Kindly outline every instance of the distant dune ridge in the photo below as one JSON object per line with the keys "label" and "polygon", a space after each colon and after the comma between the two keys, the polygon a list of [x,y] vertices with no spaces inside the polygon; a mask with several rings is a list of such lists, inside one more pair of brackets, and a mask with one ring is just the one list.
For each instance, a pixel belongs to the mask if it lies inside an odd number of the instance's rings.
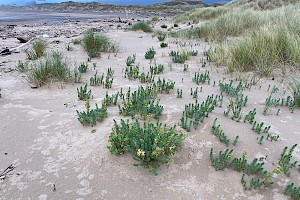
{"label": "distant dune ridge", "polygon": [[[231,0],[202,0],[204,1],[196,0],[183,0],[185,1],[177,0],[169,0],[171,1],[165,0],[74,0],[74,2],[93,2],[109,4],[128,5],[149,5],[157,3],[166,2],[164,3],[184,2],[182,3],[188,2],[196,4],[200,2],[209,3],[228,2]],[[68,2],[65,0],[1,0],[0,5],[7,5],[26,6],[40,4],[55,3]]]}

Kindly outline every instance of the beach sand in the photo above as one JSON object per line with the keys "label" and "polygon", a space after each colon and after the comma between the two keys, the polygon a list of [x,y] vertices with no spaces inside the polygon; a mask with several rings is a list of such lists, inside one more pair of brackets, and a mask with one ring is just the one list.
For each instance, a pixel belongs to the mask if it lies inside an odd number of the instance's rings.
{"label": "beach sand", "polygon": [[[257,120],[271,126],[270,134],[280,134],[280,141],[275,142],[265,141],[259,146],[257,139],[260,135],[251,130],[252,124],[236,122],[222,115],[231,97],[224,95],[223,108],[217,108],[200,124],[198,129],[190,132],[183,145],[174,156],[171,164],[161,166],[157,171],[159,176],[155,176],[142,167],[133,167],[135,162],[130,154],[116,156],[108,153],[108,136],[113,125],[113,118],[119,122],[123,117],[119,115],[117,106],[108,108],[108,118],[94,127],[84,127],[77,121],[76,110],[84,111],[84,102],[78,100],[76,89],[84,84],[97,70],[99,74],[105,73],[110,66],[115,72],[113,86],[108,90],[98,87],[91,87],[93,98],[90,102],[93,107],[95,102],[100,104],[106,93],[115,94],[122,86],[124,92],[129,87],[136,90],[140,84],[138,80],[130,81],[123,77],[126,57],[135,53],[141,70],[147,72],[151,63],[144,58],[145,51],[152,46],[157,52],[155,59],[156,64],[165,64],[165,73],[155,76],[176,81],[175,89],[168,94],[159,94],[159,99],[164,108],[161,120],[169,125],[179,125],[184,105],[195,101],[190,94],[190,89],[198,86],[191,81],[195,72],[210,70],[211,77],[214,81],[235,79],[234,75],[228,74],[225,67],[216,67],[211,63],[202,69],[200,62],[203,57],[203,51],[209,49],[209,45],[202,41],[185,41],[192,46],[181,47],[175,43],[175,38],[168,38],[169,48],[160,48],[158,39],[149,33],[126,31],[127,24],[115,22],[108,20],[72,22],[58,22],[46,24],[20,24],[10,31],[1,31],[1,48],[14,48],[20,45],[15,35],[33,35],[37,37],[47,36],[46,40],[48,44],[47,51],[58,50],[64,53],[71,67],[78,67],[81,62],[86,62],[88,57],[80,45],[72,45],[73,51],[67,51],[65,46],[87,29],[102,30],[112,39],[120,44],[120,51],[117,55],[105,53],[89,62],[89,70],[82,78],[82,83],[72,84],[52,83],[37,89],[32,89],[27,81],[26,76],[15,69],[18,60],[24,61],[26,57],[25,50],[28,46],[23,47],[20,53],[0,57],[0,86],[2,93],[0,100],[0,172],[11,164],[16,167],[0,184],[0,200],[13,199],[106,199],[110,200],[119,199],[204,199],[256,199],[289,199],[283,193],[285,186],[291,182],[300,183],[299,172],[292,170],[292,176],[277,175],[273,186],[264,190],[245,191],[241,183],[241,174],[232,170],[216,171],[209,160],[210,147],[216,152],[227,148],[211,133],[211,127],[216,116],[222,128],[232,141],[239,134],[239,140],[236,147],[231,146],[236,157],[241,156],[244,149],[247,149],[247,157],[249,161],[267,156],[265,168],[271,171],[277,163],[283,148],[300,142],[300,113],[298,109],[292,114],[287,107],[282,107],[279,116],[276,115],[277,108],[273,109],[268,117],[263,115],[264,101],[269,96],[268,85],[276,85],[281,91],[275,95],[282,96],[283,90],[289,92],[287,82],[280,75],[274,74],[275,77],[263,78],[249,91],[242,92],[250,98],[242,113],[247,114],[253,107],[257,109]],[[186,62],[190,69],[185,73],[181,64],[168,65],[171,61],[168,53],[172,50],[180,50],[189,49],[198,50],[199,54]],[[203,92],[199,93],[198,102],[204,101],[208,95],[221,93],[218,86],[203,84]],[[164,19],[155,25],[158,30],[161,24],[171,25],[170,19]],[[183,89],[183,99],[177,98],[176,88]],[[300,161],[300,152],[297,146],[293,159]],[[92,69],[93,63],[97,63],[96,69]],[[178,39],[179,42],[184,43],[185,39]],[[244,75],[244,77],[250,77],[249,73]],[[179,130],[185,131],[178,126]]]}

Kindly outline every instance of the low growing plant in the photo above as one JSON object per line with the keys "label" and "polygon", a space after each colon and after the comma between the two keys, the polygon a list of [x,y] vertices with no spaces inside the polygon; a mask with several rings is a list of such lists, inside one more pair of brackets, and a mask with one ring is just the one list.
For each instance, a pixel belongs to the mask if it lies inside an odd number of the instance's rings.
{"label": "low growing plant", "polygon": [[90,125],[91,126],[95,126],[97,122],[102,122],[107,116],[107,109],[105,105],[102,105],[102,108],[99,108],[97,104],[95,106],[97,107],[94,109],[90,109],[90,104],[88,100],[85,104],[86,111],[79,112],[81,111],[76,110],[78,118],[78,120],[82,125],[86,126]]}
{"label": "low growing plant", "polygon": [[145,122],[142,126],[137,120],[131,123],[121,120],[120,126],[115,120],[114,122],[114,126],[109,136],[109,141],[110,145],[108,147],[109,151],[113,154],[119,155],[128,152],[133,154],[133,158],[139,163],[133,165],[136,166],[141,166],[147,169],[154,174],[158,175],[156,171],[162,164],[169,164],[171,160],[177,149],[181,146],[183,141],[186,137],[186,135],[176,131],[176,127],[169,127],[165,124],[163,125],[160,123],[154,124]]}

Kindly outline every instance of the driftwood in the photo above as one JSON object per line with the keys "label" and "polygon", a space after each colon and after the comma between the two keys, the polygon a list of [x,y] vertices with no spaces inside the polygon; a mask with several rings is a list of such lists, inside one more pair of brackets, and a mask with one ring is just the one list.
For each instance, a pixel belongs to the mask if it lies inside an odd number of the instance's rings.
{"label": "driftwood", "polygon": [[0,175],[0,180],[4,180],[5,179],[7,174],[15,169],[15,168],[12,164],[6,168]]}

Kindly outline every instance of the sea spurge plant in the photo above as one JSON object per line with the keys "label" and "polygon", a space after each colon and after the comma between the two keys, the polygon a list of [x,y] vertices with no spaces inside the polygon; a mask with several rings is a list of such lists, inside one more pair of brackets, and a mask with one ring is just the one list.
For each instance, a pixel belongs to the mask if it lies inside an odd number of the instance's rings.
{"label": "sea spurge plant", "polygon": [[99,86],[104,84],[104,74],[103,74],[100,76],[96,75],[98,74],[97,70],[96,72],[90,79],[90,85],[93,86]]}
{"label": "sea spurge plant", "polygon": [[210,75],[209,71],[206,70],[205,73],[195,72],[194,77],[193,76],[192,81],[196,83],[197,85],[204,84],[206,81],[209,85],[210,83]]}
{"label": "sea spurge plant", "polygon": [[158,37],[157,37],[160,42],[163,42],[166,38],[166,34],[159,34]]}
{"label": "sea spurge plant", "polygon": [[226,149],[224,152],[222,151],[219,152],[218,157],[213,157],[213,148],[211,148],[210,155],[210,159],[212,163],[216,170],[224,170],[225,168],[229,168],[231,164],[231,162],[233,155],[233,148],[232,150]]}
{"label": "sea spurge plant", "polygon": [[216,124],[217,119],[217,117],[214,121],[211,131],[219,140],[222,144],[223,142],[228,148],[230,140],[220,127],[221,126]]}
{"label": "sea spurge plant", "polygon": [[91,90],[88,91],[87,86],[87,84],[84,84],[86,85],[80,87],[79,89],[77,88],[78,99],[81,100],[86,100],[90,99],[91,95]]}
{"label": "sea spurge plant", "polygon": [[78,71],[81,73],[86,73],[88,68],[88,63],[84,63],[84,62],[80,64],[78,68]]}
{"label": "sea spurge plant", "polygon": [[284,194],[289,195],[290,195],[290,197],[294,200],[299,200],[300,198],[300,187],[296,187],[294,183],[290,183],[292,184],[287,185],[285,189]]}
{"label": "sea spurge plant", "polygon": [[153,47],[149,48],[145,53],[145,58],[148,59],[153,59],[156,53],[156,52]]}
{"label": "sea spurge plant", "polygon": [[126,62],[126,66],[130,66],[135,63],[136,58],[136,54],[131,55],[133,56],[130,55],[127,57]]}
{"label": "sea spurge plant", "polygon": [[[274,183],[270,180],[270,179],[273,174],[277,173],[275,169],[273,172],[269,173],[263,168],[264,164],[264,162],[259,162],[257,158],[254,159],[251,163],[247,163],[247,161],[246,157],[247,153],[245,149],[241,158],[237,158],[233,157],[233,150],[227,149],[224,151],[220,151],[218,155],[219,156],[214,157],[213,148],[211,148],[210,155],[210,159],[212,163],[212,164],[216,170],[224,170],[225,168],[229,168],[239,172],[243,172],[241,182],[245,189],[251,190],[252,189],[259,189],[263,188],[268,187]],[[251,176],[252,176],[250,183],[248,184],[245,178],[246,175]]]}
{"label": "sea spurge plant", "polygon": [[131,64],[131,66],[127,66],[125,69],[125,78],[128,78],[130,80],[134,80],[138,78],[139,78],[139,65],[132,66]]}
{"label": "sea spurge plant", "polygon": [[169,55],[171,58],[173,63],[178,63],[182,64],[185,63],[186,60],[188,60],[188,56],[183,55],[183,54],[178,51],[177,52],[175,51],[171,51],[169,54]]}
{"label": "sea spurge plant", "polygon": [[110,145],[108,147],[109,151],[113,154],[122,154],[126,152],[133,154],[133,159],[139,162],[133,166],[142,166],[147,169],[154,174],[157,175],[156,171],[160,165],[170,163],[171,160],[177,149],[181,146],[183,141],[187,136],[177,131],[175,126],[173,127],[169,127],[165,124],[163,125],[160,123],[154,124],[145,122],[142,126],[137,120],[131,123],[121,120],[120,126],[115,120],[114,122],[114,126],[109,136],[109,141]]}
{"label": "sea spurge plant", "polygon": [[177,89],[177,98],[182,98],[182,89],[178,90],[180,89]]}
{"label": "sea spurge plant", "polygon": [[164,65],[160,64],[156,65],[156,63],[154,66],[150,66],[150,73],[155,75],[160,74],[164,72]]}
{"label": "sea spurge plant", "polygon": [[150,83],[154,82],[154,75],[153,74],[148,72],[146,75],[143,71],[143,73],[141,73],[139,77],[139,81],[142,83]]}
{"label": "sea spurge plant", "polygon": [[243,90],[243,84],[240,82],[235,88],[233,85],[233,80],[232,80],[228,83],[219,82],[219,86],[221,91],[226,93],[231,96],[236,97],[240,95],[240,92],[244,91]]}
{"label": "sea spurge plant", "polygon": [[298,144],[295,144],[289,149],[289,151],[287,146],[284,148],[282,152],[278,163],[279,165],[282,169],[285,175],[290,176],[290,169],[294,168],[296,166],[297,162],[298,161],[295,161],[291,163],[292,155],[297,145]]}
{"label": "sea spurge plant", "polygon": [[161,44],[160,42],[160,47],[163,48],[168,47],[168,44],[164,42],[162,42]]}
{"label": "sea spurge plant", "polygon": [[88,100],[85,104],[86,110],[86,111],[79,112],[81,111],[76,110],[78,118],[78,120],[82,125],[86,126],[90,125],[92,126],[96,125],[97,122],[102,122],[107,116],[107,110],[106,106],[102,106],[102,108],[99,108],[97,104],[95,104],[96,108],[94,109],[90,109],[90,104]]}
{"label": "sea spurge plant", "polygon": [[118,100],[120,97],[120,92],[116,92],[118,93],[114,95],[115,94],[111,95],[108,95],[108,92],[106,92],[106,95],[102,102],[102,106],[103,105],[107,106],[105,107],[109,106],[113,106],[117,105]]}
{"label": "sea spurge plant", "polygon": [[266,133],[268,133],[271,127],[272,126],[266,126],[265,127],[264,122],[259,123],[256,121],[254,121],[252,126],[252,130],[253,130],[258,133],[260,134],[261,132]]}
{"label": "sea spurge plant", "polygon": [[152,116],[156,119],[160,119],[159,118],[164,108],[160,105],[158,100],[155,99],[157,92],[155,88],[151,86],[149,86],[145,88],[140,86],[138,90],[133,92],[130,91],[130,87],[126,95],[124,95],[122,105],[119,105],[119,112],[121,115],[134,117],[136,114],[140,114],[144,119],[150,115],[154,115]]}
{"label": "sea spurge plant", "polygon": [[189,132],[190,131],[193,126],[196,130],[200,122],[202,123],[207,116],[208,118],[209,113],[213,111],[215,107],[221,104],[222,104],[223,98],[222,96],[217,96],[212,95],[207,97],[207,99],[200,104],[199,104],[197,100],[196,99],[195,104],[191,103],[185,105],[185,109],[182,114],[181,121],[181,127],[188,131]]}
{"label": "sea spurge plant", "polygon": [[249,111],[249,113],[245,116],[244,120],[244,124],[246,122],[249,122],[251,125],[254,121],[254,120],[256,113],[256,108],[252,109],[254,110]]}
{"label": "sea spurge plant", "polygon": [[157,81],[153,83],[153,87],[156,88],[157,92],[162,93],[166,92],[165,93],[169,94],[169,93],[173,88],[174,90],[175,84],[175,82],[171,80],[168,80],[168,82],[165,78],[161,79],[159,77]]}

